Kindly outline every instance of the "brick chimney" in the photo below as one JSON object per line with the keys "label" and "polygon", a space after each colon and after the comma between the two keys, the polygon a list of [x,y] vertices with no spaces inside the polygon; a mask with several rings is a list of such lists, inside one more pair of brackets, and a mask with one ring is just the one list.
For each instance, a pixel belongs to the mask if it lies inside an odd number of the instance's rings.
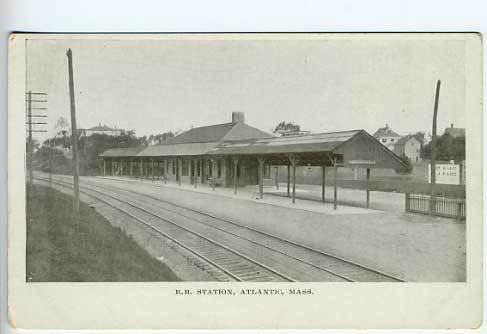
{"label": "brick chimney", "polygon": [[242,112],[232,112],[232,123],[236,124],[237,123],[245,123],[244,117],[244,113]]}

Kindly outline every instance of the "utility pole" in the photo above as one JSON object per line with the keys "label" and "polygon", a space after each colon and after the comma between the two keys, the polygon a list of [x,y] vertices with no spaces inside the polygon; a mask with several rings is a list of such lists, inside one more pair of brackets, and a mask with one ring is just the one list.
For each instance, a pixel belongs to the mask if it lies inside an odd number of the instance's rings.
{"label": "utility pole", "polygon": [[48,138],[48,143],[49,149],[48,153],[49,165],[49,187],[52,187],[52,150],[50,138]]}
{"label": "utility pole", "polygon": [[73,168],[74,185],[73,192],[74,197],[73,208],[74,217],[78,222],[79,216],[79,172],[78,149],[78,135],[76,123],[75,101],[74,90],[73,66],[72,57],[72,53],[71,49],[67,49],[69,83],[70,101],[71,124],[72,132],[71,136],[72,138]]}
{"label": "utility pole", "polygon": [[33,106],[33,103],[43,103],[47,102],[47,99],[38,99],[34,96],[47,96],[47,93],[41,93],[29,91],[26,93],[27,111],[27,120],[26,125],[28,126],[27,130],[28,134],[27,145],[27,153],[29,176],[29,182],[32,183],[33,181],[33,138],[32,134],[38,132],[47,132],[47,130],[37,129],[33,129],[33,125],[46,125],[48,122],[41,122],[36,120],[36,118],[48,117],[47,115],[41,114],[33,114],[32,111],[35,110],[47,110],[47,107],[41,107]]}
{"label": "utility pole", "polygon": [[434,213],[436,204],[435,195],[436,173],[436,153],[437,131],[437,115],[438,109],[441,80],[437,80],[436,91],[434,109],[432,131],[431,155],[430,174],[431,183],[430,184],[430,204],[429,209],[430,213]]}
{"label": "utility pole", "polygon": [[32,133],[32,93],[30,90],[28,93],[28,142],[27,147],[28,145],[29,166],[28,165],[29,173],[29,181],[32,185],[33,181],[33,170],[32,166],[33,154]]}

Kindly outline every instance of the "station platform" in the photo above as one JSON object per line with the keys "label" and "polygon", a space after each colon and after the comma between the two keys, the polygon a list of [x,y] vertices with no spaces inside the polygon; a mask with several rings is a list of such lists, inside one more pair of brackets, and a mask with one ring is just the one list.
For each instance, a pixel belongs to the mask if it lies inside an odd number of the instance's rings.
{"label": "station platform", "polygon": [[[182,183],[181,185],[169,181],[166,183],[162,180],[138,179],[126,177],[114,176],[101,176],[97,179],[105,179],[120,180],[148,184],[155,186],[167,188],[172,188],[184,191],[189,191],[244,200],[270,205],[330,215],[365,214],[369,214],[382,212],[384,210],[360,207],[358,201],[344,201],[339,199],[337,208],[335,211],[332,201],[321,202],[321,191],[320,189],[317,198],[314,189],[307,190],[301,189],[301,185],[296,185],[296,202],[293,204],[291,199],[286,196],[286,184],[281,185],[278,191],[275,186],[271,186],[264,187],[264,194],[261,200],[258,192],[258,186],[251,186],[239,187],[236,194],[234,194],[234,189],[225,187],[216,187],[213,189],[209,184],[197,184],[197,186]],[[343,190],[339,188],[339,193]],[[329,196],[334,196],[331,192]],[[333,191],[332,188],[327,191]]]}
{"label": "station platform", "polygon": [[[369,209],[390,212],[405,212],[405,198],[403,193],[375,191],[370,191],[370,202]],[[338,204],[348,206],[360,208],[366,208],[366,194],[365,190],[361,190],[338,187]],[[302,200],[314,201],[321,202],[321,185],[296,184],[296,198]],[[267,190],[266,194],[284,197],[287,197],[287,183],[279,183],[279,190],[274,187]],[[333,203],[333,187],[329,186],[325,188],[325,203]]]}
{"label": "station platform", "polygon": [[[218,187],[213,191],[210,186],[197,184],[196,190],[192,185],[170,182],[135,179],[126,177],[98,177],[81,177],[101,185],[113,186],[165,199],[233,221],[262,231],[289,239],[385,272],[391,273],[408,281],[438,282],[465,281],[466,250],[465,245],[465,224],[452,219],[419,215],[399,210],[395,212],[361,208],[340,204],[335,211],[332,203],[323,203],[315,199],[322,197],[317,187],[298,185],[296,189],[296,203],[292,204],[291,198],[286,197],[286,186],[282,184],[278,192],[275,187],[264,187],[264,199],[259,199],[257,187],[239,187],[236,196],[233,189]],[[339,188],[338,192],[340,201],[364,201],[365,195],[364,191],[353,192],[348,189]],[[379,199],[382,194],[371,192],[371,205],[388,205],[388,201]],[[333,195],[333,187],[328,187],[326,196],[331,200]],[[394,198],[389,192],[382,195]],[[312,200],[299,199],[306,196]],[[396,196],[396,201],[401,200],[400,196]]]}

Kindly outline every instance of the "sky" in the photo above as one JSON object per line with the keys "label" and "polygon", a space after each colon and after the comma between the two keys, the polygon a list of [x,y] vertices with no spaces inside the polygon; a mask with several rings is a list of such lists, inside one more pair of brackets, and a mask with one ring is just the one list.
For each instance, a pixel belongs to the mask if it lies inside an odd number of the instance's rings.
{"label": "sky", "polygon": [[[442,80],[438,117],[439,134],[452,123],[457,127],[464,127],[465,101],[465,50],[463,40],[441,39],[405,38],[384,34],[382,38],[367,39],[357,38],[323,38],[308,40],[297,37],[289,39],[254,39],[240,40],[233,37],[224,40],[195,38],[181,40],[117,39],[109,36],[96,40],[84,39],[28,40],[26,58],[26,89],[35,92],[48,93],[48,129],[51,136],[56,132],[55,123],[61,116],[70,119],[66,49],[71,48],[73,53],[75,96],[78,127],[87,128],[100,124],[135,131],[138,136],[187,130],[193,127],[230,122],[232,111],[244,112],[247,124],[269,132],[282,120],[298,123],[303,130],[318,132],[364,129],[372,134],[386,124],[401,135],[422,131],[431,134],[431,129],[436,81]],[[37,133],[35,139],[44,140],[47,135]]]}

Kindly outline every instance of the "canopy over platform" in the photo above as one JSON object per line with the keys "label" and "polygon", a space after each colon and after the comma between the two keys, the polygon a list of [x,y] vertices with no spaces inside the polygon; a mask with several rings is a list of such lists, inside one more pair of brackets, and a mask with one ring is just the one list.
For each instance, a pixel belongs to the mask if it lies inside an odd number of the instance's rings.
{"label": "canopy over platform", "polygon": [[238,156],[242,159],[263,158],[270,162],[286,162],[291,156],[300,164],[315,165],[332,165],[335,158],[337,163],[344,166],[353,166],[373,168],[398,168],[404,165],[404,161],[393,152],[384,146],[376,139],[364,130],[352,130],[352,131],[312,134],[301,136],[277,137],[241,142],[223,142],[206,153],[211,156]]}
{"label": "canopy over platform", "polygon": [[234,141],[179,143],[179,140],[171,140],[164,144],[152,146],[145,148],[119,148],[107,150],[99,156],[103,158],[119,158],[156,159],[197,156],[212,159],[230,157],[237,157],[242,160],[264,159],[267,163],[288,165],[291,158],[293,164],[313,166],[330,166],[336,163],[341,166],[375,168],[387,168],[396,169],[404,166],[402,159],[364,130],[353,130],[349,131],[266,138],[259,138]]}
{"label": "canopy over platform", "polygon": [[[124,161],[129,164],[130,176],[133,175],[133,163],[138,160],[140,175],[149,177],[149,162],[152,179],[156,170],[158,180],[161,161],[163,166],[162,172],[166,183],[168,171],[172,171],[178,183],[185,177],[196,186],[198,177],[203,184],[206,175],[211,182],[213,189],[219,179],[227,185],[233,184],[236,193],[240,177],[248,182],[258,179],[260,197],[263,197],[265,168],[271,166],[287,165],[287,193],[290,198],[292,185],[292,201],[295,202],[296,175],[296,166],[320,166],[322,170],[322,201],[325,202],[325,169],[333,165],[334,207],[337,208],[337,167],[344,167],[366,168],[366,205],[369,206],[369,182],[371,169],[380,168],[397,169],[405,166],[405,162],[393,152],[364,130],[358,130],[279,137],[269,137],[266,133],[240,123],[233,123],[192,129],[162,144],[145,148],[110,149],[99,156],[103,159],[103,175],[106,174],[105,159],[111,164],[113,176],[118,169],[123,176]],[[278,187],[277,173],[275,183]]]}
{"label": "canopy over platform", "polygon": [[151,146],[139,153],[136,157],[148,157],[152,158],[159,157],[165,157],[188,156],[198,156],[205,155],[209,151],[216,147],[219,143],[209,142],[203,143],[193,143],[171,144],[166,144]]}
{"label": "canopy over platform", "polygon": [[105,151],[101,154],[99,156],[103,158],[112,158],[129,157],[133,157],[137,156],[137,154],[144,150],[144,147],[136,147],[134,148],[115,148]]}

